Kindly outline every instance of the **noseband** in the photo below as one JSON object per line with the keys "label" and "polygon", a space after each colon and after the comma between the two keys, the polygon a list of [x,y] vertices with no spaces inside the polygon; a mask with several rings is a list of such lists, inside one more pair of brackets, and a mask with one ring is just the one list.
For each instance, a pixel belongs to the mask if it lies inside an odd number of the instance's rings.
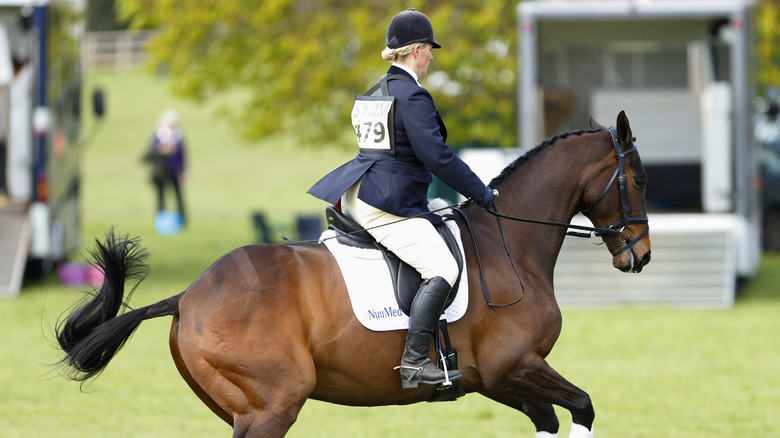
{"label": "noseband", "polygon": [[[586,214],[594,209],[597,205],[606,195],[612,187],[615,181],[618,181],[619,192],[621,205],[621,218],[605,228],[617,232],[609,234],[617,234],[618,238],[624,242],[626,245],[611,253],[614,257],[633,247],[635,243],[647,235],[649,231],[649,226],[636,238],[632,240],[629,224],[648,224],[648,216],[629,216],[628,210],[627,179],[625,168],[625,157],[628,155],[637,151],[636,145],[632,143],[631,148],[626,151],[622,151],[617,135],[615,127],[609,127],[608,130],[611,135],[618,163],[616,168],[610,180],[605,188],[593,204],[589,207],[581,211]],[[595,232],[598,236],[601,233]]]}

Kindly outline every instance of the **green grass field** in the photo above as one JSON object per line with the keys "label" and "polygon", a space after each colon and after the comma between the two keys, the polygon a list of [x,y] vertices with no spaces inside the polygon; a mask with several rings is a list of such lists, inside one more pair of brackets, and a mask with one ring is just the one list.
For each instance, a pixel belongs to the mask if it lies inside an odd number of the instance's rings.
{"label": "green grass field", "polygon": [[[139,72],[92,74],[88,84],[101,86],[108,92],[108,118],[83,153],[83,213],[85,246],[114,225],[119,232],[140,235],[151,253],[152,272],[135,294],[134,305],[143,306],[181,291],[226,250],[255,241],[250,217],[253,211],[264,211],[279,231],[294,235],[283,226],[298,214],[321,214],[324,205],[304,193],[320,176],[354,154],[346,148],[295,149],[287,139],[273,139],[254,144],[241,141],[226,122],[213,118],[213,108],[177,100],[168,94],[162,81]],[[760,273],[729,310],[652,309],[564,310],[563,334],[548,360],[561,374],[590,393],[596,409],[596,437],[776,437],[780,426],[780,344],[776,338],[780,330],[780,255],[765,255]],[[54,278],[25,286],[19,299],[0,301],[0,437],[230,437],[231,431],[199,401],[176,372],[167,347],[168,317],[145,322],[103,375],[80,390],[78,384],[64,380],[51,365],[61,358],[51,342],[56,318],[81,295],[76,290],[60,286]],[[308,401],[289,437],[533,437],[534,428],[524,415],[474,394],[455,402],[398,407],[356,408]],[[192,224],[177,236],[158,236],[153,229],[154,200],[140,158],[158,114],[169,106],[179,109],[191,151],[191,170],[185,190]],[[570,415],[559,409],[562,437],[568,435]]]}

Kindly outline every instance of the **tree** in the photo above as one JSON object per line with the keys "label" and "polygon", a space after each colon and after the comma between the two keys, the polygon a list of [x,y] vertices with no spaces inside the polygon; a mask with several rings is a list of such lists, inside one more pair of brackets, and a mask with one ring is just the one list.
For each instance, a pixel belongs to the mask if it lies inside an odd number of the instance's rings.
{"label": "tree", "polygon": [[768,86],[772,85],[776,86],[780,86],[780,68],[778,64],[780,61],[780,1],[776,0],[765,0],[760,3],[757,21],[757,27],[758,39],[757,43],[758,71],[758,80],[759,94],[763,94]]}
{"label": "tree", "polygon": [[91,0],[87,2],[87,27],[89,31],[103,31],[120,30],[126,28],[126,24],[118,22],[115,10],[115,4],[116,0]]}
{"label": "tree", "polygon": [[[409,6],[406,1],[302,0],[266,0],[261,2],[244,0],[118,0],[120,15],[135,28],[156,27],[159,31],[149,45],[151,68],[168,72],[173,91],[200,101],[228,91],[236,91],[243,97],[226,111],[251,139],[279,132],[301,133],[304,141],[315,144],[350,132],[349,111],[355,94],[363,93],[384,74],[389,64],[381,58],[387,24],[393,15]],[[490,2],[455,0],[444,3],[422,0],[412,4],[431,19],[437,39],[444,47],[434,52],[434,60],[425,82],[447,124],[450,144],[472,144],[510,146],[516,145],[516,89],[514,43],[516,38],[514,2]]]}

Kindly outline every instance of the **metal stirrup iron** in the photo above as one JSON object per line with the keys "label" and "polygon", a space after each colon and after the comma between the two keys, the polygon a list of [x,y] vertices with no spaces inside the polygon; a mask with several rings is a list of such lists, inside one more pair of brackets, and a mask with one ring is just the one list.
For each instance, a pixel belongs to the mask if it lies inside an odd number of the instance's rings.
{"label": "metal stirrup iron", "polygon": [[443,369],[445,376],[445,380],[442,384],[441,382],[440,388],[447,388],[451,386],[452,382],[449,377],[449,372],[446,359],[442,351],[438,351],[441,357],[441,361],[443,368]]}

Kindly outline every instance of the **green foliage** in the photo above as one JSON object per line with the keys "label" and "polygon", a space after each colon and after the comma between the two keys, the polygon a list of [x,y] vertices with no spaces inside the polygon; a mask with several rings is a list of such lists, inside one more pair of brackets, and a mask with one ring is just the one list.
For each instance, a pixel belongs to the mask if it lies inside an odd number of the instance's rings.
{"label": "green foliage", "polygon": [[[222,110],[240,125],[245,136],[256,139],[278,132],[296,133],[307,143],[317,144],[351,130],[348,117],[354,94],[362,93],[381,77],[388,65],[381,57],[387,25],[393,15],[409,6],[406,1],[362,2],[335,0],[271,0],[260,2],[244,0],[119,0],[121,16],[130,19],[133,27],[157,27],[159,32],[149,46],[151,68],[169,73],[173,90],[178,94],[201,101],[228,90],[239,90],[244,98],[240,102]],[[514,15],[514,2],[478,2],[460,0],[440,4],[430,1],[416,2],[415,7],[429,16],[443,49],[435,52],[427,83],[447,124],[451,142],[508,146],[515,145]]]}
{"label": "green foliage", "polygon": [[757,80],[760,93],[764,92],[767,86],[771,85],[780,86],[780,1],[772,0],[762,0],[759,7],[759,11],[757,17],[757,26],[758,38],[756,51],[758,59],[758,75]]}
{"label": "green foliage", "polygon": [[108,31],[125,29],[127,27],[126,23],[120,22],[117,17],[115,10],[115,6],[116,0],[89,0],[87,3],[87,29],[90,31]]}
{"label": "green foliage", "polygon": [[[423,83],[431,91],[448,127],[450,144],[457,146],[472,145],[516,146],[516,2],[477,2],[466,0],[402,2],[397,0],[360,2],[340,0],[270,0],[259,2],[244,0],[116,0],[120,16],[135,28],[156,28],[160,31],[150,45],[150,69],[168,73],[172,89],[178,94],[201,102],[225,91],[235,91],[243,97],[220,111],[240,126],[245,137],[255,139],[282,132],[296,135],[305,143],[317,145],[349,132],[348,114],[354,94],[362,93],[385,72],[388,64],[380,58],[387,22],[396,13],[412,5],[429,16],[443,48],[434,52],[434,61]],[[767,85],[780,83],[780,0],[760,0],[756,23],[758,35],[756,51],[758,62],[757,84],[761,94]]]}

